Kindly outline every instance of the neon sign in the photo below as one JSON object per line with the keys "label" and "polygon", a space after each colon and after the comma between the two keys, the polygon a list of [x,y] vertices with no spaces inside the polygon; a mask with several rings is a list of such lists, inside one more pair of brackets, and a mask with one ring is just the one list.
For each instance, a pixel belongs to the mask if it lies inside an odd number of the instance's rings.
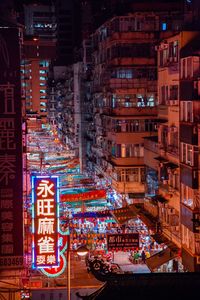
{"label": "neon sign", "polygon": [[59,185],[58,176],[33,176],[32,179],[32,238],[33,236],[32,245],[32,260],[33,268],[39,268],[58,267],[60,262],[59,247],[59,240],[58,236],[59,226],[59,210],[58,205],[59,199],[59,195],[58,191]]}
{"label": "neon sign", "polygon": [[39,270],[45,275],[49,277],[57,277],[62,274],[65,270],[68,262],[66,260],[65,253],[66,251],[70,251],[69,246],[69,238],[70,240],[69,232],[63,232],[61,229],[59,232],[59,236],[60,254],[60,263],[59,267],[45,268]]}

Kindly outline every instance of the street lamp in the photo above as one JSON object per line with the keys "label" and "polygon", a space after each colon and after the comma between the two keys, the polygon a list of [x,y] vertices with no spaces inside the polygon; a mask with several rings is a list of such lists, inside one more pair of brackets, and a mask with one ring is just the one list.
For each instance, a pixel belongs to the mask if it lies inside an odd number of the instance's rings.
{"label": "street lamp", "polygon": [[87,247],[83,246],[80,246],[76,251],[77,254],[82,257],[87,255],[88,254],[88,250]]}
{"label": "street lamp", "polygon": [[[69,242],[69,247],[67,253],[67,297],[68,295],[67,299],[70,300],[71,298],[70,292],[71,290],[71,276],[70,271],[71,273],[70,251],[70,244]],[[78,256],[83,257],[87,255],[89,251],[88,251],[87,247],[83,246],[81,246],[74,252],[76,252]]]}

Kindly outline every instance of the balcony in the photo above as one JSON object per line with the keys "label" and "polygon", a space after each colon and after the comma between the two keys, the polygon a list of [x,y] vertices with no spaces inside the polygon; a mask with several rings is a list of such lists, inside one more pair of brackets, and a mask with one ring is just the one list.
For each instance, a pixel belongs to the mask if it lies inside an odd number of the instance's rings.
{"label": "balcony", "polygon": [[164,105],[159,105],[158,108],[158,114],[159,118],[162,118],[168,120],[168,106]]}
{"label": "balcony", "polygon": [[138,56],[132,57],[124,57],[118,56],[120,57],[114,57],[107,61],[107,64],[112,67],[112,66],[116,66],[133,65],[138,65],[138,61],[140,65],[156,65],[156,59],[151,57],[136,57]]}
{"label": "balcony", "polygon": [[144,158],[142,157],[134,157],[124,158],[120,157],[118,158],[111,156],[113,157],[108,158],[108,160],[112,165],[120,167],[133,166],[139,166],[144,165]]}
{"label": "balcony", "polygon": [[144,194],[145,191],[144,184],[139,182],[121,182],[114,180],[112,180],[112,187],[118,191],[118,192],[123,194],[124,192],[125,194],[132,193],[139,194]]}
{"label": "balcony", "polygon": [[[198,171],[191,167],[183,164],[181,162],[180,169],[180,182],[188,186],[193,189],[198,189]],[[197,166],[194,167],[197,168]]]}
{"label": "balcony", "polygon": [[157,107],[155,106],[151,107],[147,106],[145,107],[126,107],[110,108],[106,109],[106,113],[105,114],[112,116],[120,116],[120,115],[124,116],[128,115],[127,116],[131,115],[136,116],[150,116],[157,115]]}
{"label": "balcony", "polygon": [[173,145],[168,145],[167,148],[167,152],[173,156],[174,156],[178,157],[179,153],[179,148],[177,146]]}
{"label": "balcony", "polygon": [[154,137],[145,137],[144,140],[144,148],[152,152],[157,153],[158,153],[158,137],[156,136],[152,136]]}
{"label": "balcony", "polygon": [[113,31],[115,32],[111,32],[110,36],[108,37],[106,41],[109,42],[113,41],[117,42],[117,41],[121,42],[123,40],[128,40],[133,41],[133,39],[138,39],[147,41],[148,39],[150,42],[155,38],[155,34],[151,32],[137,31],[133,31],[125,32]]}
{"label": "balcony", "polygon": [[189,101],[190,100],[200,100],[200,94],[199,85],[199,81],[187,80],[181,80],[180,85],[180,99],[183,100]]}
{"label": "balcony", "polygon": [[117,78],[112,78],[101,83],[108,87],[112,89],[144,89],[148,91],[146,92],[155,92],[157,89],[157,81],[153,80],[149,80],[146,78],[137,79],[133,79],[123,78],[125,79]]}

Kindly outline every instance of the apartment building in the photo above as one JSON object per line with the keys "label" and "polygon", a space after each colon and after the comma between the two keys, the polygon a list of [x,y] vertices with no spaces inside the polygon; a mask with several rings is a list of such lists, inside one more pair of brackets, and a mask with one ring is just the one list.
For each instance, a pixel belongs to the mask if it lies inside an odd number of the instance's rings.
{"label": "apartment building", "polygon": [[180,54],[180,204],[181,226],[182,248],[182,256],[183,262],[189,271],[200,271],[200,205],[199,182],[199,149],[200,125],[200,107],[199,103],[200,95],[200,86],[199,82],[200,72],[200,49],[199,44],[200,38],[198,33],[198,36],[193,38],[187,45],[181,49]]}
{"label": "apartment building", "polygon": [[129,194],[130,198],[142,199],[145,191],[144,187],[145,177],[144,154],[144,137],[155,135],[159,121],[157,115],[157,64],[155,46],[159,38],[169,35],[158,14],[147,12],[130,14],[126,16],[114,17],[98,28],[93,36],[93,53],[94,61],[92,95],[93,111],[94,118],[91,117],[93,145],[88,151],[88,156],[91,164],[96,166],[92,169],[98,174],[103,174],[112,183],[112,187],[121,194]]}
{"label": "apartment building", "polygon": [[198,172],[198,124],[199,120],[198,89],[199,63],[199,52],[192,50],[199,40],[199,33],[194,31],[181,31],[181,32],[163,40],[157,45],[158,59],[158,117],[161,121],[158,127],[158,137],[148,138],[145,139],[145,157],[147,185],[144,207],[147,211],[159,221],[160,231],[169,241],[174,243],[178,248],[182,249],[182,261],[185,268],[190,271],[198,271],[199,239],[198,241],[199,227]]}
{"label": "apartment building", "polygon": [[24,114],[29,114],[36,113],[47,123],[47,103],[48,99],[47,95],[48,81],[48,77],[49,69],[51,62],[55,57],[55,42],[51,41],[40,40],[39,38],[26,37],[24,41],[24,45],[23,49],[24,51],[23,58],[21,61],[21,80],[22,90],[23,108]]}
{"label": "apartment building", "polygon": [[163,203],[158,202],[159,208],[159,218],[162,223],[164,233],[180,247],[181,245],[181,239],[180,222],[181,218],[180,211],[180,165],[179,167],[180,158],[179,135],[180,137],[179,122],[179,95],[180,87],[180,51],[186,44],[190,42],[197,33],[184,31],[161,42],[158,51],[158,91],[159,101],[158,116],[167,121],[159,126],[158,133],[159,156],[156,158],[159,162],[158,172],[159,186],[158,194],[162,196],[164,199]]}

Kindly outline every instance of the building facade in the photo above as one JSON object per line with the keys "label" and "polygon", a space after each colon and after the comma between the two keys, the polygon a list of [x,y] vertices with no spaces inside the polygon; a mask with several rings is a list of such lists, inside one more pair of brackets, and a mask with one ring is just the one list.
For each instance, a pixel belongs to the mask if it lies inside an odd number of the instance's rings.
{"label": "building facade", "polygon": [[199,113],[200,105],[199,107],[200,88],[199,84],[200,68],[200,61],[199,34],[195,37],[180,51],[180,197],[181,230],[182,236],[182,252],[183,262],[190,271],[200,271],[200,230],[199,223],[200,217],[199,177]]}
{"label": "building facade", "polygon": [[53,4],[45,5],[34,3],[35,4],[30,4],[24,5],[24,16],[25,34],[28,35],[41,37],[42,39],[55,40],[56,38],[56,30],[57,28],[55,12],[55,7]]}
{"label": "building facade", "polygon": [[[101,173],[105,175],[119,193],[126,194],[133,198],[141,199],[144,195],[145,170],[144,165],[144,137],[155,135],[158,121],[157,114],[157,64],[155,46],[159,38],[170,35],[170,33],[164,25],[162,21],[162,15],[147,12],[143,12],[113,18],[108,21],[98,28],[93,36],[93,51],[94,63],[92,89],[93,117],[91,114],[91,128],[93,139],[93,145],[88,151],[88,156],[96,173]],[[178,23],[174,23],[176,28]]]}
{"label": "building facade", "polygon": [[23,109],[24,113],[29,114],[36,113],[47,122],[47,103],[48,99],[47,95],[48,81],[48,77],[49,69],[51,62],[55,57],[55,42],[42,40],[39,38],[27,38],[24,41],[24,45],[23,58],[21,62],[21,79],[22,89]]}

